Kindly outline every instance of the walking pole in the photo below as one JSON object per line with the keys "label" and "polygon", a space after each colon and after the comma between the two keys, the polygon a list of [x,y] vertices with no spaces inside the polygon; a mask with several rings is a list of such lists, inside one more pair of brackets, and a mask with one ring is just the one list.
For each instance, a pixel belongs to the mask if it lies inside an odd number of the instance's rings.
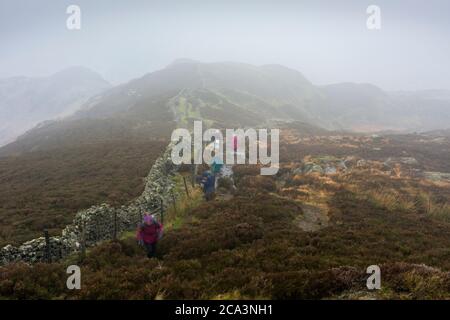
{"label": "walking pole", "polygon": [[163,199],[161,199],[160,204],[160,210],[161,220],[161,224],[164,224],[164,206]]}

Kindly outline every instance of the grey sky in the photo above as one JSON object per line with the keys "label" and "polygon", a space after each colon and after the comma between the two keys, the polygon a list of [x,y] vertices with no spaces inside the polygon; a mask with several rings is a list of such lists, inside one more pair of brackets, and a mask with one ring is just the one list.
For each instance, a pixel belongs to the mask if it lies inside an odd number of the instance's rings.
{"label": "grey sky", "polygon": [[[254,1],[182,0],[178,1],[110,0],[0,0],[0,78],[19,75],[47,75],[73,65],[82,65],[93,69],[115,84],[163,67],[178,58],[188,58],[208,62],[229,60],[257,64],[278,63],[299,70],[316,85],[347,81],[372,83],[389,90],[412,89],[450,89],[450,1],[444,0],[417,1],[381,0],[362,0]],[[82,31],[68,31],[66,27],[66,7],[71,4],[80,5],[82,12]],[[383,29],[372,32],[366,28],[366,9],[371,3],[381,7]]]}

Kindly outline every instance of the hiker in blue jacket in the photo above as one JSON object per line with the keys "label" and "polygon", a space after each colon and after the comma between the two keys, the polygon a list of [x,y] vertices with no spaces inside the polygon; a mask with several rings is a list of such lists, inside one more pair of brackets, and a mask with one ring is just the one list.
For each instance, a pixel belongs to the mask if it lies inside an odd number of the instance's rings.
{"label": "hiker in blue jacket", "polygon": [[215,188],[215,177],[209,170],[204,172],[202,176],[202,180],[203,190],[206,201],[212,200],[214,196]]}

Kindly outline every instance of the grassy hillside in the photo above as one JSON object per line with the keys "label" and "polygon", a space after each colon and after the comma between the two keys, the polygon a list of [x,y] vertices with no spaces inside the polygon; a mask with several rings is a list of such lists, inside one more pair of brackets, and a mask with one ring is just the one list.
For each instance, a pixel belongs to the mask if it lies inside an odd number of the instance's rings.
{"label": "grassy hillside", "polygon": [[139,195],[143,189],[142,178],[146,176],[154,162],[168,144],[171,133],[175,126],[172,113],[161,100],[161,98],[137,103],[125,113],[120,112],[105,118],[86,117],[81,119],[75,117],[63,120],[49,122],[33,129],[14,142],[0,149],[0,246],[9,243],[17,244],[41,236],[44,228],[48,228],[52,234],[59,233],[62,228],[71,221],[77,211],[100,203],[123,204]]}
{"label": "grassy hillside", "polygon": [[[449,269],[450,223],[415,214],[399,207],[389,208],[351,191],[348,181],[340,186],[331,185],[325,190],[320,183],[320,176],[302,184],[312,188],[311,192],[322,190],[331,193],[326,202],[330,209],[330,224],[315,231],[304,231],[299,221],[307,215],[303,200],[287,195],[285,188],[273,187],[279,178],[254,176],[255,169],[236,170],[238,195],[231,199],[205,203],[198,203],[183,210],[180,203],[176,214],[169,215],[165,236],[160,244],[157,259],[148,260],[131,235],[118,242],[107,242],[91,250],[81,265],[83,276],[82,289],[73,293],[65,289],[65,266],[74,262],[75,257],[61,263],[41,264],[31,267],[19,264],[3,267],[0,279],[0,297],[7,298],[111,299],[228,299],[263,298],[286,299],[361,298],[450,298]],[[382,269],[382,291],[370,292],[365,289],[365,267],[378,263]],[[293,181],[286,184],[292,187]]]}
{"label": "grassy hillside", "polygon": [[[250,299],[258,298],[289,299],[423,299],[450,298],[450,186],[450,181],[432,181],[411,175],[410,163],[394,166],[388,174],[381,159],[397,148],[386,148],[391,144],[400,143],[421,161],[416,166],[426,170],[443,168],[445,154],[434,153],[434,162],[422,164],[421,147],[442,150],[447,144],[432,137],[411,135],[394,137],[298,135],[298,131],[292,129],[283,133],[282,147],[286,152],[277,176],[260,176],[258,166],[238,165],[233,167],[233,177],[237,188],[234,192],[228,184],[221,182],[217,199],[207,203],[200,198],[200,189],[190,190],[190,198],[184,196],[167,212],[165,235],[159,244],[157,258],[149,260],[135,241],[133,233],[125,233],[119,242],[105,242],[90,250],[83,262],[75,255],[60,263],[40,264],[31,267],[20,264],[5,266],[0,273],[0,297],[9,298],[106,299]],[[326,174],[318,172],[306,173],[298,170],[310,163],[321,165],[334,163],[348,152],[348,166],[364,154],[364,165],[355,165],[352,170]],[[83,271],[82,290],[74,292],[65,289],[65,266],[78,262]],[[366,287],[366,268],[372,264],[380,265],[382,274],[382,290],[369,292]],[[310,148],[300,153],[301,146]],[[184,188],[180,181],[179,192]]]}
{"label": "grassy hillside", "polygon": [[17,244],[30,239],[41,236],[44,228],[48,228],[52,234],[58,233],[66,224],[70,223],[77,211],[104,202],[116,205],[123,204],[139,195],[143,189],[143,180],[156,159],[165,148],[168,141],[149,140],[141,141],[116,140],[101,143],[81,144],[47,150],[31,152],[19,155],[0,158],[0,247],[9,243]]}

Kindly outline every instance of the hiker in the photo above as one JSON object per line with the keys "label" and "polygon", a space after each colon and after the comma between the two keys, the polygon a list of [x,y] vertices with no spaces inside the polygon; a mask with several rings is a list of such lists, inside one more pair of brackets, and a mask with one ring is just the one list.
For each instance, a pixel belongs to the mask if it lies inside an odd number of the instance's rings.
{"label": "hiker", "polygon": [[237,135],[233,135],[232,140],[233,138],[233,149],[235,153],[237,152],[238,148],[238,139]]}
{"label": "hiker", "polygon": [[214,157],[210,167],[211,167],[211,171],[214,177],[214,184],[215,188],[217,188],[218,178],[219,180],[220,173],[223,167],[223,161],[218,157]]}
{"label": "hiker", "polygon": [[156,220],[154,216],[147,214],[145,214],[143,223],[139,227],[137,233],[137,239],[140,245],[144,246],[147,253],[147,257],[150,258],[154,257],[156,253],[156,245],[158,241],[162,236],[163,226]]}
{"label": "hiker", "polygon": [[204,172],[202,178],[201,182],[203,186],[203,191],[205,198],[206,201],[212,200],[214,196],[215,188],[215,177],[209,170]]}
{"label": "hiker", "polygon": [[213,175],[215,175],[219,174],[223,166],[223,161],[218,157],[214,157],[211,164],[211,170]]}

